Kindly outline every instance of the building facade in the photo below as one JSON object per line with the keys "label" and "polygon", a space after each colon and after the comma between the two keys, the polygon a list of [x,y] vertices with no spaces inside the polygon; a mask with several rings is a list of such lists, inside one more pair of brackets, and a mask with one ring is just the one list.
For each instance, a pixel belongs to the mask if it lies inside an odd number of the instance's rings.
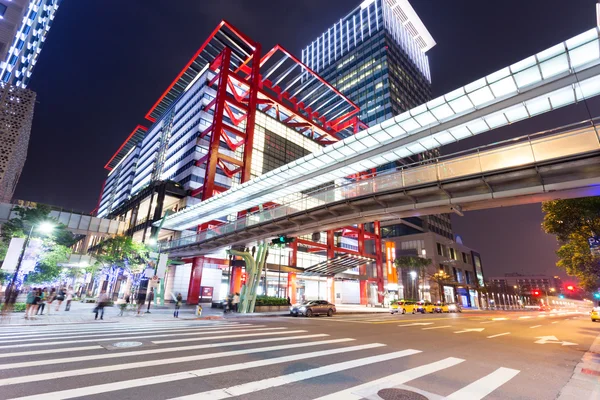
{"label": "building facade", "polygon": [[0,202],[10,202],[26,159],[33,116],[36,94],[26,88],[59,5],[61,0],[0,0],[0,95],[1,99],[0,112]]}

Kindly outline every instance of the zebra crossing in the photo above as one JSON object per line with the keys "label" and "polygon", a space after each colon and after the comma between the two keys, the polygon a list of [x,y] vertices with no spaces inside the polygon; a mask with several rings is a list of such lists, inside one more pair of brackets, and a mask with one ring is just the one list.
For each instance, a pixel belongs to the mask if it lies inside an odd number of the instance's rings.
{"label": "zebra crossing", "polygon": [[[149,322],[130,324],[91,324],[33,327],[4,327],[0,329],[0,400],[5,399],[139,398],[152,399],[224,399],[255,394],[278,398],[277,393],[284,393],[291,399],[379,399],[377,394],[381,389],[407,388],[406,384],[423,377],[435,378],[435,374],[469,368],[467,358],[441,357],[432,361],[431,356],[416,348],[393,349],[383,343],[362,341],[346,336],[315,331],[318,327],[302,329],[292,326],[225,321]],[[503,385],[519,374],[518,370],[498,366],[473,377],[471,382],[448,382],[450,399],[480,399],[496,391],[501,393]],[[431,393],[430,398],[442,398],[439,394]],[[371,374],[366,378],[363,374],[366,367]],[[318,384],[322,380],[333,383],[328,385]],[[288,387],[294,387],[295,391],[290,394]]]}

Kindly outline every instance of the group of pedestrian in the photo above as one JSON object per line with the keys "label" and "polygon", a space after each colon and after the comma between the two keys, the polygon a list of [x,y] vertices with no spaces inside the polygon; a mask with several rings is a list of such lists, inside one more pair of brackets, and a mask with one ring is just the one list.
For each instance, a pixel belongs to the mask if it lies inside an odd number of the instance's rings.
{"label": "group of pedestrian", "polygon": [[27,293],[25,316],[26,319],[32,318],[36,315],[44,315],[47,303],[48,305],[47,315],[49,315],[53,304],[55,304],[55,311],[58,312],[63,302],[66,300],[65,311],[69,311],[74,294],[72,287],[67,288],[61,287],[57,288],[39,288],[31,287]]}
{"label": "group of pedestrian", "polygon": [[226,303],[224,307],[224,313],[233,312],[238,312],[238,308],[240,300],[240,294],[236,292],[234,295],[229,295],[227,299]]}

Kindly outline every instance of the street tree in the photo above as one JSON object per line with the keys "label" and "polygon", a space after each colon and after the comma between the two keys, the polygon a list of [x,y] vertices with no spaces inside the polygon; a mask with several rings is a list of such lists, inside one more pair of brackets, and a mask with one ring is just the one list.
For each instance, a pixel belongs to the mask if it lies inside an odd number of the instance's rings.
{"label": "street tree", "polygon": [[566,271],[569,275],[577,277],[580,281],[581,286],[590,291],[596,291],[600,282],[600,258],[591,252],[588,243],[588,238],[600,235],[600,197],[588,197],[584,198],[551,201],[543,203],[542,209],[545,213],[542,225],[545,232],[556,236],[560,244],[557,254],[559,258],[557,266]]}
{"label": "street tree", "polygon": [[444,301],[443,291],[442,286],[443,288],[443,284],[452,283],[453,283],[453,280],[449,274],[447,273],[442,269],[439,269],[441,270],[437,272],[428,276],[429,280],[437,283],[439,296],[440,301]]}
{"label": "street tree", "polygon": [[[413,256],[402,256],[397,258],[396,258],[394,262],[397,269],[398,278],[398,282],[403,282],[403,275],[409,275],[413,272],[418,279],[410,279],[404,285],[404,298],[413,298],[418,295],[416,288],[421,280],[423,287],[425,283],[426,268],[432,264],[432,259],[424,258]],[[407,274],[401,272],[406,270]],[[411,288],[408,291],[407,288]]]}

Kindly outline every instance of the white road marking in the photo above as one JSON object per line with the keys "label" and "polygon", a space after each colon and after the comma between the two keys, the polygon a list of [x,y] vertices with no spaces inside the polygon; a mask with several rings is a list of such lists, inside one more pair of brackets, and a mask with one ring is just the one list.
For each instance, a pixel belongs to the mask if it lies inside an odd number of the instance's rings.
{"label": "white road marking", "polygon": [[497,318],[492,318],[492,321],[499,321],[508,320],[508,318],[503,317],[499,317]]}
{"label": "white road marking", "polygon": [[[61,333],[58,338],[50,338],[53,339],[67,339],[78,338],[83,335],[87,338],[118,334],[123,335],[131,335],[140,332],[150,333],[179,332],[179,331],[186,332],[202,330],[203,331],[211,331],[221,329],[224,327],[218,327],[212,326],[210,327],[190,327],[164,328],[140,328],[114,329],[102,331],[104,333],[96,332],[92,332],[93,334],[87,334],[87,332],[81,332],[75,335],[65,336]],[[0,343],[28,342],[39,341],[47,341],[49,336],[57,336],[55,335],[38,334],[35,337],[18,339],[13,338],[9,340],[0,340]],[[235,328],[239,326],[244,326],[248,327],[253,325],[247,324],[243,325],[227,326],[227,329]],[[265,327],[265,325],[254,325],[254,327]]]}
{"label": "white road marking", "polygon": [[[199,332],[192,332],[172,334],[174,333],[155,335],[130,336],[125,339],[138,339],[162,337],[183,336],[188,336],[208,334],[236,332],[249,331],[258,331],[281,330],[287,328],[281,327],[277,327],[273,328],[245,329],[227,330],[214,330]],[[76,340],[47,342],[43,343],[30,343],[4,346],[0,346],[0,349],[15,348],[38,346],[45,346],[82,343],[119,340],[120,341],[124,339],[121,335],[116,337],[110,337],[91,339]]]}
{"label": "white road marking", "polygon": [[481,332],[486,328],[469,328],[459,331],[455,331],[454,333],[456,334],[472,332]]}
{"label": "white road marking", "polygon": [[560,322],[561,321],[554,321],[550,323],[555,324],[556,324]]}
{"label": "white road marking", "polygon": [[486,321],[482,322],[479,323],[483,324],[493,323],[495,321]]}
{"label": "white road marking", "polygon": [[419,350],[404,350],[397,352],[374,356],[333,364],[308,370],[257,381],[242,384],[227,388],[214,390],[180,397],[176,400],[219,400],[237,396],[241,396],[270,388],[282,386],[287,384],[342,371],[379,362],[382,362],[419,353]]}
{"label": "white road marking", "polygon": [[503,333],[489,336],[486,337],[489,339],[502,336],[509,335],[510,333],[511,332],[507,332]]}
{"label": "white road marking", "polygon": [[432,325],[435,323],[410,323],[406,324],[398,325],[400,327],[417,326],[423,326]]}
{"label": "white road marking", "polygon": [[519,319],[530,319],[533,317],[531,316],[520,316]]}
{"label": "white road marking", "polygon": [[96,350],[103,349],[103,347],[98,345],[92,346],[86,346],[70,348],[64,348],[44,350],[28,351],[21,352],[3,353],[0,354],[0,358],[10,358],[22,356],[27,356],[38,355],[59,353],[79,351],[83,351]]}
{"label": "white road marking", "polygon": [[131,369],[132,368],[140,368],[187,362],[250,354],[315,346],[346,342],[356,340],[349,338],[344,338],[340,339],[335,339],[311,342],[306,342],[258,348],[212,353],[190,356],[153,360],[98,367],[84,368],[73,370],[46,373],[0,379],[0,386],[14,385],[15,384],[57,379],[61,378],[86,375]]}
{"label": "white road marking", "polygon": [[535,326],[531,326],[530,329],[532,329],[537,328],[543,326],[541,325],[533,325]]}
{"label": "white road marking", "polygon": [[157,344],[178,343],[199,341],[214,340],[236,338],[243,338],[260,336],[283,335],[293,333],[297,333],[308,332],[305,330],[295,330],[289,331],[283,330],[279,330],[274,332],[247,333],[243,334],[225,335],[212,336],[204,337],[199,337],[183,339],[174,339],[168,340],[152,341],[152,343]]}
{"label": "white road marking", "polygon": [[17,400],[38,400],[43,397],[46,400],[60,400],[81,397],[127,389],[183,380],[188,379],[196,379],[199,377],[223,373],[231,373],[236,371],[290,362],[331,355],[376,348],[386,346],[378,342],[370,344],[360,345],[307,353],[302,353],[293,355],[214,367],[205,368],[191,371],[160,375],[155,375],[147,377],[79,388],[32,395],[19,398]]}
{"label": "white road marking", "polygon": [[424,376],[459,364],[466,360],[451,357],[435,362],[417,367],[372,381],[315,399],[316,400],[360,400],[377,393],[381,389],[393,387],[400,385],[404,383]]}
{"label": "white road marking", "polygon": [[516,376],[521,371],[508,368],[498,368],[498,369],[482,378],[453,393],[446,397],[447,400],[462,400],[466,399],[473,400],[481,399],[488,395],[498,388]]}
{"label": "white road marking", "polygon": [[422,328],[422,330],[425,330],[438,329],[452,327],[448,325],[444,326],[440,326],[434,327]]}
{"label": "white road marking", "polygon": [[[172,352],[197,350],[202,349],[235,346],[249,344],[265,343],[278,341],[293,340],[301,340],[320,337],[325,337],[330,336],[327,334],[314,334],[310,335],[291,336],[250,340],[245,340],[233,342],[224,342],[208,344],[175,347],[133,351],[104,354],[100,354],[85,356],[62,358],[43,360],[48,364],[56,364],[74,362],[115,358],[137,356]],[[39,360],[18,363],[0,364],[0,370],[38,366],[40,365]]]}

